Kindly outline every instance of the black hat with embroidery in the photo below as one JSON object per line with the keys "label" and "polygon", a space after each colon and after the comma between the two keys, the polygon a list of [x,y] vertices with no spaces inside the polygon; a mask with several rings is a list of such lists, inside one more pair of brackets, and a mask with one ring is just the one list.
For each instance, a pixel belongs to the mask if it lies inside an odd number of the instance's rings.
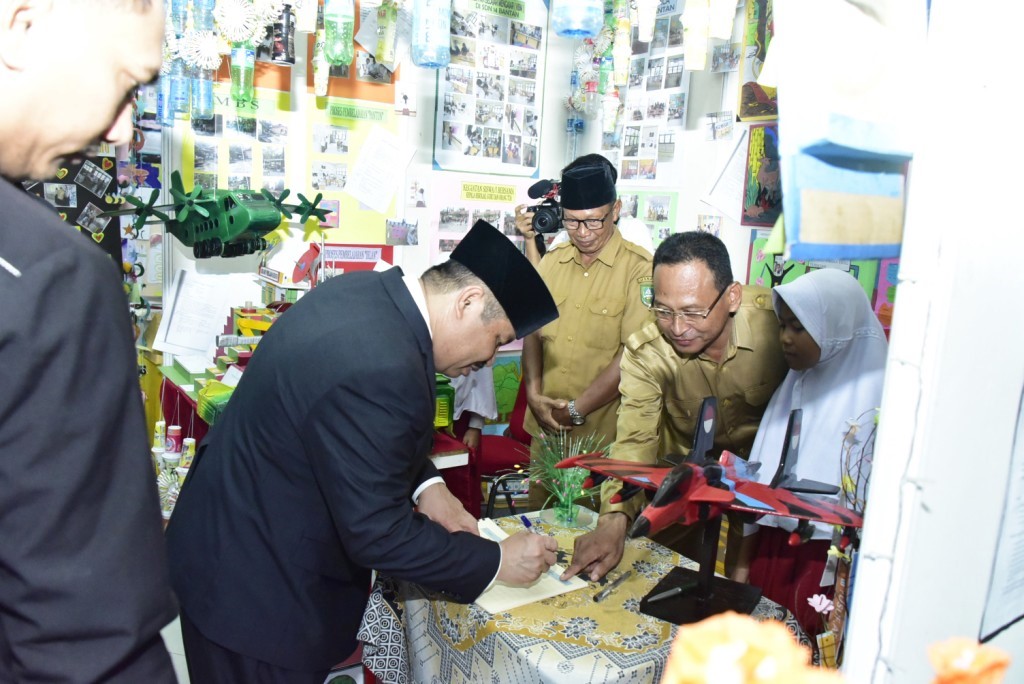
{"label": "black hat with embroidery", "polygon": [[535,268],[511,241],[495,227],[483,220],[478,220],[453,251],[450,258],[466,267],[486,284],[494,295],[512,324],[517,338],[525,337],[558,317],[558,311],[549,290]]}
{"label": "black hat with embroidery", "polygon": [[575,210],[583,210],[601,207],[615,202],[617,198],[613,170],[608,162],[602,159],[598,162],[575,165],[563,171],[560,186],[560,203],[564,209]]}

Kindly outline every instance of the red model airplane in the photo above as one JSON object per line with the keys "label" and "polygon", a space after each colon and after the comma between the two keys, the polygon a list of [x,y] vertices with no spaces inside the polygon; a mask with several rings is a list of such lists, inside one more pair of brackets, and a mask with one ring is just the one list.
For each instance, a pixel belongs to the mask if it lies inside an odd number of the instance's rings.
{"label": "red model airplane", "polygon": [[761,464],[749,464],[727,450],[716,460],[705,458],[713,443],[716,406],[714,398],[708,397],[701,408],[701,420],[690,456],[672,467],[662,467],[606,458],[593,454],[568,458],[558,464],[559,468],[582,467],[591,471],[593,480],[583,483],[585,489],[611,476],[625,482],[621,493],[612,499],[612,504],[627,499],[644,489],[656,491],[650,503],[637,518],[628,533],[629,538],[649,536],[674,523],[688,525],[719,516],[727,510],[749,513],[758,517],[769,514],[795,518],[801,521],[789,542],[794,545],[807,540],[813,530],[808,521],[817,521],[853,528],[862,527],[862,515],[829,501],[807,496],[801,493],[836,494],[839,488],[821,483],[794,479],[790,472],[796,460],[800,426],[800,410],[796,410],[791,414],[780,465],[770,486],[749,480]]}

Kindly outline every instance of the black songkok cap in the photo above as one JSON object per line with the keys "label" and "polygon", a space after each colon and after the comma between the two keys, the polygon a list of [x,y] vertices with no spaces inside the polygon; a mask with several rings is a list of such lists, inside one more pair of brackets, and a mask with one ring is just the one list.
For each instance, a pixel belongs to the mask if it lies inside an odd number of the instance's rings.
{"label": "black songkok cap", "polygon": [[462,264],[485,283],[493,293],[513,326],[517,338],[525,337],[558,317],[558,311],[549,290],[535,268],[514,244],[511,240],[486,221],[478,220],[451,254],[450,258]]}
{"label": "black songkok cap", "polygon": [[563,172],[560,187],[560,203],[564,209],[577,210],[583,210],[601,207],[615,202],[617,198],[615,183],[607,163],[600,163],[593,165],[578,166]]}

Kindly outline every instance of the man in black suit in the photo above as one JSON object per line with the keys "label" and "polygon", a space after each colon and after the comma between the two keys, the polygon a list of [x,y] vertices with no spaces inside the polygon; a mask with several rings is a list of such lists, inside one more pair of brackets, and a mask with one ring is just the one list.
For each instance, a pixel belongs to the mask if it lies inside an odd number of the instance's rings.
{"label": "man in black suit", "polygon": [[263,337],[225,411],[203,443],[182,490],[168,530],[173,584],[181,601],[183,637],[192,682],[322,682],[328,670],[353,652],[370,585],[371,569],[448,593],[456,601],[471,602],[496,579],[516,586],[532,582],[554,562],[555,540],[522,532],[498,544],[479,538],[474,517],[450,494],[427,457],[432,445],[436,371],[454,377],[491,363],[498,347],[539,328],[558,315],[544,282],[509,239],[484,221],[478,221],[447,260],[416,279],[399,270],[345,274],[320,284],[280,317]]}
{"label": "man in black suit", "polygon": [[[132,139],[131,96],[137,84],[156,78],[162,62],[163,4],[136,0],[54,3],[47,0],[0,0],[0,243],[0,682],[103,682],[171,684],[177,680],[159,631],[175,617],[176,609],[168,578],[160,512],[138,379],[134,343],[119,270],[87,234],[82,235],[18,186],[21,180],[50,178],[64,167],[74,177],[73,157],[99,141],[126,144]],[[100,43],[69,57],[68,49],[89,36],[102,36]]]}

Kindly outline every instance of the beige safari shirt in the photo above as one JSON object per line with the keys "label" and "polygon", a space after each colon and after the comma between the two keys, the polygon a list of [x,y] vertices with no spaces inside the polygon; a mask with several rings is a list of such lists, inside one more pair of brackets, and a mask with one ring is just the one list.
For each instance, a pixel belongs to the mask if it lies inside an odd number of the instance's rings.
{"label": "beige safari shirt", "polygon": [[[568,400],[577,397],[610,363],[629,337],[652,318],[647,306],[652,290],[652,260],[646,250],[622,238],[617,230],[589,267],[583,267],[578,249],[570,242],[562,243],[547,253],[538,266],[538,271],[547,285],[558,308],[559,318],[541,329],[543,371],[541,379],[541,392],[546,396]],[[587,415],[584,426],[575,427],[571,434],[575,439],[596,432],[601,434],[607,447],[615,438],[618,399]],[[523,426],[533,436],[542,431],[531,412],[527,411]]]}
{"label": "beige safari shirt", "polygon": [[[653,464],[662,456],[675,453],[688,454],[693,443],[700,405],[705,396],[712,395],[718,398],[718,416],[714,444],[715,453],[726,449],[744,458],[748,456],[768,401],[786,374],[787,368],[780,346],[777,317],[773,308],[770,289],[744,285],[741,306],[734,316],[728,348],[720,365],[703,354],[695,356],[680,356],[661,333],[656,322],[651,321],[627,341],[621,364],[620,392],[622,397],[616,440],[611,453],[613,458]],[[645,502],[644,496],[635,496],[624,504],[607,504],[608,499],[621,488],[618,480],[607,480],[602,488],[602,512],[620,511],[634,517]]]}

